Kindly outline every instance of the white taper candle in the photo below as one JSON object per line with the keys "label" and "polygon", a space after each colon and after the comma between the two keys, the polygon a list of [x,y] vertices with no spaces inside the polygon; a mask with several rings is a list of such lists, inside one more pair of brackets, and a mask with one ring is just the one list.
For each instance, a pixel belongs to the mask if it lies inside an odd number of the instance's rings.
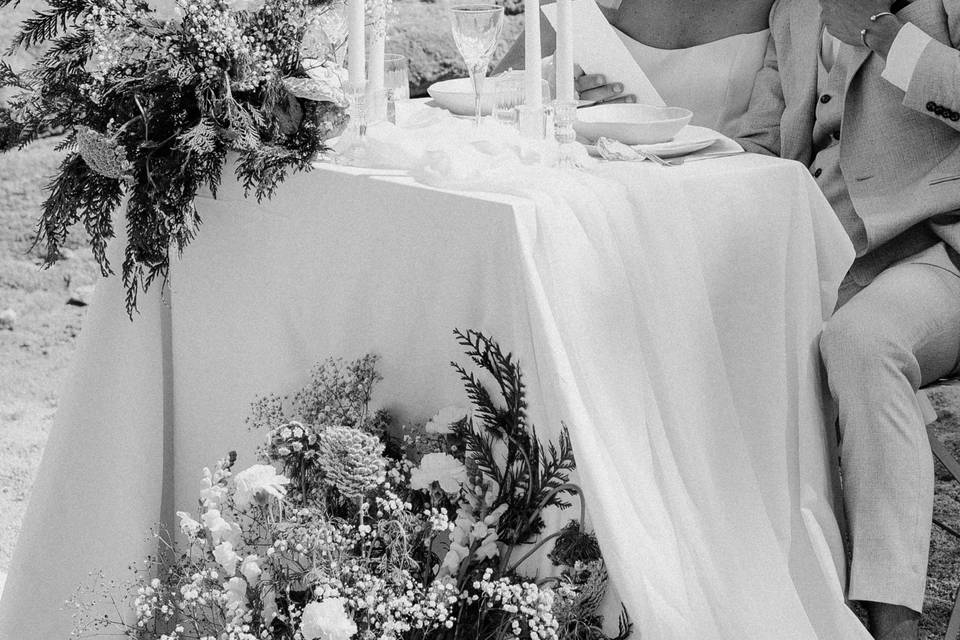
{"label": "white taper candle", "polygon": [[557,24],[556,49],[555,60],[557,101],[568,102],[575,100],[574,79],[574,69],[572,0],[557,0]]}
{"label": "white taper candle", "polygon": [[539,0],[524,0],[525,56],[525,97],[524,104],[530,109],[538,111],[542,109],[541,43],[540,30],[540,11]]}
{"label": "white taper candle", "polygon": [[349,82],[354,85],[362,85],[366,79],[365,72],[365,0],[347,0],[348,26],[348,64]]}
{"label": "white taper candle", "polygon": [[372,23],[370,31],[370,43],[367,71],[369,91],[374,92],[382,90],[384,86],[384,71],[385,39],[386,31],[385,0],[373,0]]}

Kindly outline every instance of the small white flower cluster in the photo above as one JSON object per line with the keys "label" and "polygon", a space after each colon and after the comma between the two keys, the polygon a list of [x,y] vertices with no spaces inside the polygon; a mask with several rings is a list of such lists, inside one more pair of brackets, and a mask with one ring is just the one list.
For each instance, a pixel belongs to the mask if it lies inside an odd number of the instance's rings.
{"label": "small white flower cluster", "polygon": [[461,599],[453,581],[435,581],[426,588],[408,571],[395,571],[385,578],[360,569],[351,584],[341,586],[341,591],[353,610],[365,619],[370,628],[377,630],[377,637],[385,639],[398,638],[413,630],[424,632],[443,627],[452,629],[454,608]]}
{"label": "small white flower cluster", "polygon": [[110,75],[129,77],[136,73],[142,73],[141,64],[150,60],[170,60],[173,56],[173,40],[169,34],[149,33],[138,27],[148,19],[148,15],[137,5],[129,4],[124,0],[104,0],[104,2],[91,5],[82,18],[81,27],[89,33],[92,41],[91,55],[86,67],[96,82],[104,83]]}
{"label": "small white flower cluster", "polygon": [[448,512],[445,508],[439,509],[432,507],[432,508],[424,510],[423,514],[429,522],[431,526],[431,530],[436,533],[443,532],[452,532],[455,528],[454,524],[450,521]]}
{"label": "small white flower cluster", "polygon": [[230,77],[235,89],[250,90],[272,77],[280,60],[270,52],[266,44],[266,33],[263,37],[246,33],[237,20],[237,16],[223,0],[186,0],[183,4],[184,17],[183,30],[188,39],[188,48],[194,67],[211,79],[232,72],[236,75],[238,70],[242,70],[239,77]]}
{"label": "small white flower cluster", "polygon": [[506,578],[493,579],[493,569],[487,569],[481,580],[473,582],[473,588],[486,599],[486,607],[497,608],[505,612],[517,616],[510,621],[510,629],[514,638],[521,638],[526,633],[530,640],[557,640],[559,625],[553,613],[554,593],[550,588],[540,588],[537,584],[530,582],[515,583]]}
{"label": "small white flower cluster", "polygon": [[267,447],[271,454],[279,458],[286,458],[294,454],[300,454],[315,446],[317,442],[316,432],[310,427],[304,426],[300,421],[290,421],[269,431],[267,435]]}
{"label": "small white flower cluster", "polygon": [[133,604],[137,620],[137,626],[144,629],[151,621],[158,620],[162,622],[167,622],[172,619],[174,611],[164,599],[161,581],[157,578],[153,578],[149,584],[141,586],[137,589]]}

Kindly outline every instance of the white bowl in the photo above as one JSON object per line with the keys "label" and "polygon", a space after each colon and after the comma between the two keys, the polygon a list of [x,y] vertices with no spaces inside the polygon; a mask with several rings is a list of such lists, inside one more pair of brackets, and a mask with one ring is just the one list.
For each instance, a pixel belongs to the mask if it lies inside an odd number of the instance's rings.
{"label": "white bowl", "polygon": [[[460,78],[442,81],[432,84],[427,90],[432,99],[440,106],[457,115],[470,116],[475,115],[475,108],[473,84],[471,78]],[[493,111],[495,102],[496,80],[488,77],[485,81],[481,105],[482,115],[490,115]]]}
{"label": "white bowl", "polygon": [[611,138],[630,145],[658,143],[669,141],[691,120],[693,113],[689,110],[677,107],[668,107],[623,103],[597,105],[579,109],[574,127],[576,133],[592,142],[601,137]]}

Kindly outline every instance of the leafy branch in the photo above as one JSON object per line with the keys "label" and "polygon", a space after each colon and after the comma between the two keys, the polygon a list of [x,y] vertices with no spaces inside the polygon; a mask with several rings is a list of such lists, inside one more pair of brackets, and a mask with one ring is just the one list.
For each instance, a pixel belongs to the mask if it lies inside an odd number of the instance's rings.
{"label": "leafy branch", "polygon": [[494,381],[503,405],[498,404],[477,375],[455,362],[451,363],[464,384],[467,395],[474,407],[474,416],[480,421],[482,428],[479,432],[466,421],[454,427],[456,435],[463,441],[469,456],[479,469],[498,483],[498,493],[494,506],[505,504],[508,508],[499,524],[500,539],[510,546],[532,542],[545,526],[541,516],[544,509],[551,507],[566,508],[571,504],[562,497],[574,493],[575,486],[569,484],[569,474],[576,467],[567,427],[562,425],[558,446],[551,442],[543,446],[534,427],[527,422],[525,388],[520,367],[511,354],[503,352],[496,342],[478,331],[454,331],[454,335],[472,361]]}

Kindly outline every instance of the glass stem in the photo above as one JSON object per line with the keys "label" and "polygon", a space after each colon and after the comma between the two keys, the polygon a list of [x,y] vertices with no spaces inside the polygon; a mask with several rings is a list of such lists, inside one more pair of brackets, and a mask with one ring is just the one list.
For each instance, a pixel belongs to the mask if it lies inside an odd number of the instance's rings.
{"label": "glass stem", "polygon": [[481,123],[482,113],[482,94],[484,82],[486,74],[486,63],[472,65],[470,73],[475,94],[475,126],[479,127]]}

